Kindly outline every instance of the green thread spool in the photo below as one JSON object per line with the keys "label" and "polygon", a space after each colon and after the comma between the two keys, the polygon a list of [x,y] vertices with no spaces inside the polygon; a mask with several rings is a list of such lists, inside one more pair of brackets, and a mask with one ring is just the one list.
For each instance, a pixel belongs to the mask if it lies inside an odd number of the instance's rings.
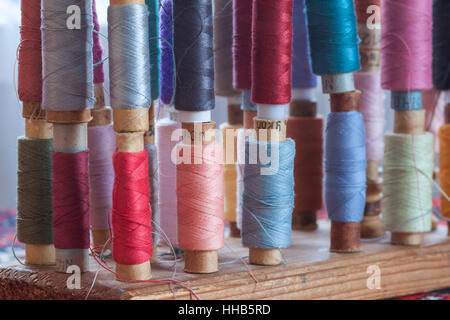
{"label": "green thread spool", "polygon": [[382,218],[383,224],[386,229],[396,233],[416,233],[427,232],[431,230],[432,190],[432,179],[434,166],[433,135],[430,133],[412,135],[408,134],[398,134],[394,133],[385,135],[385,147],[383,169],[383,177]]}
{"label": "green thread spool", "polygon": [[17,193],[18,197],[17,202],[18,215],[17,220],[17,237],[19,241],[28,244],[53,244],[52,213],[52,161],[53,139],[33,139],[21,136],[18,140],[18,186]]}

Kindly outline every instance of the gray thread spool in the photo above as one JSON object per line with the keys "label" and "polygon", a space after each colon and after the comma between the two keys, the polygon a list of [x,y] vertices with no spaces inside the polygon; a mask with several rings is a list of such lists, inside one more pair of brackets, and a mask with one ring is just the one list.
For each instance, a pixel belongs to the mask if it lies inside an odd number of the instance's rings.
{"label": "gray thread spool", "polygon": [[[93,87],[93,55],[92,51],[93,41],[93,29],[92,0],[62,0],[56,1],[44,0],[42,6],[42,36],[43,70],[43,108],[50,111],[78,111],[92,108],[95,101]],[[67,9],[74,5],[81,9],[80,29],[69,29],[67,23],[68,18]]]}
{"label": "gray thread spool", "polygon": [[148,30],[148,10],[146,5],[129,5],[127,6],[109,6],[108,11],[109,39],[109,59],[110,81],[110,95],[111,105],[115,108],[124,109],[149,108],[151,104],[150,73],[149,39]]}

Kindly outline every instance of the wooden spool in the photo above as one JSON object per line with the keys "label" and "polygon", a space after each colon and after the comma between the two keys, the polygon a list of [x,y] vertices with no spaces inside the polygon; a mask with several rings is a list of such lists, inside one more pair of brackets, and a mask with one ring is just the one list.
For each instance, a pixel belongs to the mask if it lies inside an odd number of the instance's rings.
{"label": "wooden spool", "polygon": [[[394,133],[409,134],[423,134],[425,131],[425,112],[424,108],[419,110],[411,110],[403,111],[395,110],[394,123]],[[391,243],[394,244],[416,246],[421,244],[423,235],[419,232],[413,233],[409,232],[405,232],[393,231],[391,234]]]}
{"label": "wooden spool", "polygon": [[[361,228],[360,223],[353,223],[355,222],[348,223],[333,221],[332,220],[331,224],[330,251],[335,252],[348,253],[360,251],[360,230]],[[355,90],[355,91],[340,93],[334,93],[330,94],[331,110],[333,112],[342,112],[359,111],[359,107],[360,91]]]}
{"label": "wooden spool", "polygon": [[[120,109],[113,106],[113,125],[116,132],[117,152],[140,152],[144,150],[144,134],[149,131],[149,108]],[[116,272],[124,277],[139,280],[147,280],[151,278],[151,269],[150,260],[137,265],[126,265],[116,264]],[[131,5],[145,5],[145,0],[110,0],[110,6]],[[121,277],[116,277],[117,280],[127,282],[129,281]]]}
{"label": "wooden spool", "polygon": [[[242,127],[243,123],[243,112],[241,108],[240,104],[234,103],[229,98],[228,109],[227,107],[228,115],[228,124],[234,126],[238,126]],[[239,238],[240,236],[240,231],[237,225],[236,221],[229,221],[230,233],[230,237]],[[236,160],[237,152],[237,140],[235,135],[234,141],[234,145],[233,149],[235,153],[234,156],[234,161],[236,164],[237,158]],[[225,157],[226,143],[225,137],[226,139],[225,131],[223,131],[224,155]]]}
{"label": "wooden spool", "polygon": [[[88,127],[108,126],[112,123],[111,116],[111,108],[106,107],[105,102],[104,88],[102,83],[94,84],[94,93],[96,101],[94,107],[92,111],[92,120],[88,123]],[[109,229],[91,229],[92,239],[94,250],[97,252],[101,252],[106,249],[111,249],[111,241],[104,249],[103,247],[108,241],[111,237]]]}
{"label": "wooden spool", "polygon": [[[54,244],[25,244],[25,263],[31,265],[55,265],[55,249]],[[44,120],[25,119],[25,137],[32,139],[53,139],[53,131],[52,124],[48,123]]]}
{"label": "wooden spool", "polygon": [[[295,207],[292,218],[292,227],[294,230],[309,231],[313,231],[317,229],[317,215],[316,211],[295,211]],[[306,117],[315,118],[317,114],[317,103],[313,101],[305,100],[293,100],[290,105],[290,117]],[[302,130],[302,128],[298,128],[298,130]]]}
{"label": "wooden spool", "polygon": [[[203,274],[216,272],[219,270],[218,259],[218,250],[189,250],[184,248],[185,262],[185,266],[184,271],[188,273]],[[189,123],[187,122],[181,123],[182,129],[184,129],[185,133],[189,133],[190,136],[184,135],[183,140],[185,144],[190,144],[195,145],[200,143],[203,145],[208,145],[215,142],[215,135],[216,123],[211,121],[210,122],[200,123]]]}
{"label": "wooden spool", "polygon": [[[84,151],[88,149],[87,140],[87,122],[83,123],[53,123],[54,149],[55,152],[59,152],[72,153]],[[65,273],[70,265],[76,265],[80,267],[81,272],[85,272],[89,271],[89,249],[60,249],[56,248],[56,271]],[[85,112],[81,111],[80,114]]]}
{"label": "wooden spool", "polygon": [[[444,113],[445,124],[450,124],[450,103],[449,103],[445,106]],[[447,221],[448,229],[448,234],[450,237],[450,220],[448,223]],[[447,94],[450,96],[450,93]]]}

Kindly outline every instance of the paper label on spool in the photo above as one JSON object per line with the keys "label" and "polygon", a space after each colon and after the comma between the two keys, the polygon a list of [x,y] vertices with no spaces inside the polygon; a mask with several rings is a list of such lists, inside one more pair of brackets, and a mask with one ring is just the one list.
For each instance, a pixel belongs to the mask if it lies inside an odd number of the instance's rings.
{"label": "paper label on spool", "polygon": [[275,120],[269,120],[265,119],[255,118],[254,121],[257,134],[257,139],[261,141],[278,141],[282,142],[286,140],[287,119]]}
{"label": "paper label on spool", "polygon": [[395,110],[404,110],[402,111],[411,110],[418,110],[422,109],[422,95],[421,91],[392,91],[391,96],[391,108]]}
{"label": "paper label on spool", "polygon": [[380,68],[380,48],[381,32],[381,28],[368,29],[366,24],[358,24],[358,33],[361,40],[359,44],[359,48],[361,67],[361,71],[378,71]]}
{"label": "paper label on spool", "polygon": [[353,73],[343,73],[341,74],[325,75],[321,77],[322,79],[322,87],[323,93],[330,93],[328,94],[336,93],[349,92],[355,90]]}

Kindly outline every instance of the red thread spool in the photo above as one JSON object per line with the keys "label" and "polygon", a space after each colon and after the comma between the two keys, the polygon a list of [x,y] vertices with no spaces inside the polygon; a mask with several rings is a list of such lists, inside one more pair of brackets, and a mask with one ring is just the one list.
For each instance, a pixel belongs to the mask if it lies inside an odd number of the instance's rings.
{"label": "red thread spool", "polygon": [[262,104],[288,104],[291,100],[292,38],[293,27],[292,26],[292,16],[293,0],[253,0],[252,41],[252,102]]}
{"label": "red thread spool", "polygon": [[42,98],[42,67],[41,44],[41,0],[21,0],[22,24],[20,29],[21,37],[21,41],[19,46],[18,79],[18,93],[21,101],[26,101],[41,102]]}
{"label": "red thread spool", "polygon": [[251,26],[252,16],[253,0],[233,0],[233,24],[234,28],[233,33],[233,61],[234,65],[233,82],[234,88],[241,90],[251,90],[251,60],[252,38],[251,39],[252,30]]}
{"label": "red thread spool", "polygon": [[148,177],[148,160],[146,150],[134,153],[130,152],[116,152],[113,157],[114,168],[115,172],[115,180],[113,192],[113,209],[112,216],[113,238],[113,257],[116,262],[123,265],[136,265],[146,262],[151,258],[152,254],[151,217],[151,209],[148,201],[150,192]]}
{"label": "red thread spool", "polygon": [[52,157],[53,165],[53,216],[54,238],[55,249],[88,249],[90,244],[89,229],[89,186],[88,163],[88,150],[76,153],[72,153],[54,152]]}

